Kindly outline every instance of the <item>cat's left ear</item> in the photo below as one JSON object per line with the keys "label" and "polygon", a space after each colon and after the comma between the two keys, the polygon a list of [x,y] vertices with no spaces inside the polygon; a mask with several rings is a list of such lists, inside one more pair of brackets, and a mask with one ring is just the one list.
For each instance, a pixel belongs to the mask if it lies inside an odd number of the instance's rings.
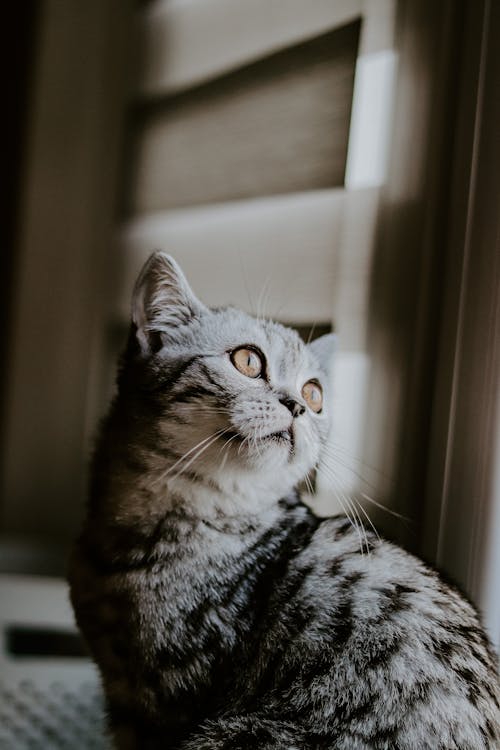
{"label": "cat's left ear", "polygon": [[132,303],[132,320],[136,327],[137,339],[143,353],[151,353],[162,347],[162,334],[166,335],[174,328],[187,322],[208,309],[198,299],[189,285],[180,267],[172,257],[160,252],[155,252],[150,257],[141,271],[134,288]]}
{"label": "cat's left ear", "polygon": [[332,333],[328,333],[312,341],[308,346],[309,349],[317,360],[325,373],[330,374],[332,369],[334,356],[337,346],[338,339],[336,335]]}

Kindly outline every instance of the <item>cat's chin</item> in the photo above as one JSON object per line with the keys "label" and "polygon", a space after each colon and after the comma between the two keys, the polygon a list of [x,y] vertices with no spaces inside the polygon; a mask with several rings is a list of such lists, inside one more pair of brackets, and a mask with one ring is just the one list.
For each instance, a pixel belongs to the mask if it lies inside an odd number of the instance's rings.
{"label": "cat's chin", "polygon": [[251,459],[252,463],[268,463],[269,460],[276,460],[278,453],[285,457],[288,462],[293,455],[295,448],[295,438],[292,428],[287,429],[268,433],[263,435],[259,434],[245,436],[237,431],[232,431],[224,435],[224,440],[233,445],[233,450],[239,458]]}
{"label": "cat's chin", "polygon": [[302,480],[309,472],[315,463],[315,458],[299,439],[297,442],[293,429],[288,429],[272,432],[263,435],[245,436],[235,430],[229,436],[226,432],[224,437],[227,442],[229,449],[226,454],[225,469],[232,465],[237,473],[242,471],[242,475],[253,475],[265,483],[278,481],[282,482],[286,476],[287,491],[293,486]]}

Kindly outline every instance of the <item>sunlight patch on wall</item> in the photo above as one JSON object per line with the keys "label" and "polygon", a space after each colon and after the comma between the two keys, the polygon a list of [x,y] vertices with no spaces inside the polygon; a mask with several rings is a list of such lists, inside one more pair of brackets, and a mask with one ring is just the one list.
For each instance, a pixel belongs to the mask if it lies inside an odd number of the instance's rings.
{"label": "sunlight patch on wall", "polygon": [[375,53],[364,55],[358,58],[356,68],[354,93],[345,181],[346,189],[372,187],[382,185],[385,180],[389,154],[390,134],[392,118],[393,98],[396,77],[397,55],[393,50],[383,50]]}

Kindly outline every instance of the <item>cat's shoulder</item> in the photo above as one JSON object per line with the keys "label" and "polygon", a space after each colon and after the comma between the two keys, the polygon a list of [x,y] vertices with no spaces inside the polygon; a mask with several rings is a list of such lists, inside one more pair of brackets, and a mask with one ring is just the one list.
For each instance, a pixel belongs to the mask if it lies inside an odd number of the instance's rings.
{"label": "cat's shoulder", "polygon": [[348,592],[360,603],[374,603],[376,599],[385,600],[388,606],[396,609],[425,612],[426,615],[464,617],[472,622],[477,623],[477,612],[465,595],[436,568],[396,544],[381,537],[372,530],[355,524],[343,515],[320,520],[307,548],[303,550],[301,565],[311,565],[312,574],[318,579],[318,591],[332,589],[332,594],[341,589]]}

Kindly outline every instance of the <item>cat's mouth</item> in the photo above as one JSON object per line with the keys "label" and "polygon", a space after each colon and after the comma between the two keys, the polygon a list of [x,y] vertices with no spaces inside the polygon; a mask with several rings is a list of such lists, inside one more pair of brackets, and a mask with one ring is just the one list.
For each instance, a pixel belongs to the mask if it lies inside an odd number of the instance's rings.
{"label": "cat's mouth", "polygon": [[290,429],[272,433],[268,435],[263,438],[265,440],[269,439],[282,442],[293,443],[293,434],[291,428]]}
{"label": "cat's mouth", "polygon": [[254,438],[246,437],[235,431],[229,431],[224,434],[224,439],[242,443],[248,443],[255,442],[260,443],[271,442],[279,444],[288,445],[293,452],[294,447],[294,436],[292,426],[286,430],[277,431],[263,435],[259,435]]}

